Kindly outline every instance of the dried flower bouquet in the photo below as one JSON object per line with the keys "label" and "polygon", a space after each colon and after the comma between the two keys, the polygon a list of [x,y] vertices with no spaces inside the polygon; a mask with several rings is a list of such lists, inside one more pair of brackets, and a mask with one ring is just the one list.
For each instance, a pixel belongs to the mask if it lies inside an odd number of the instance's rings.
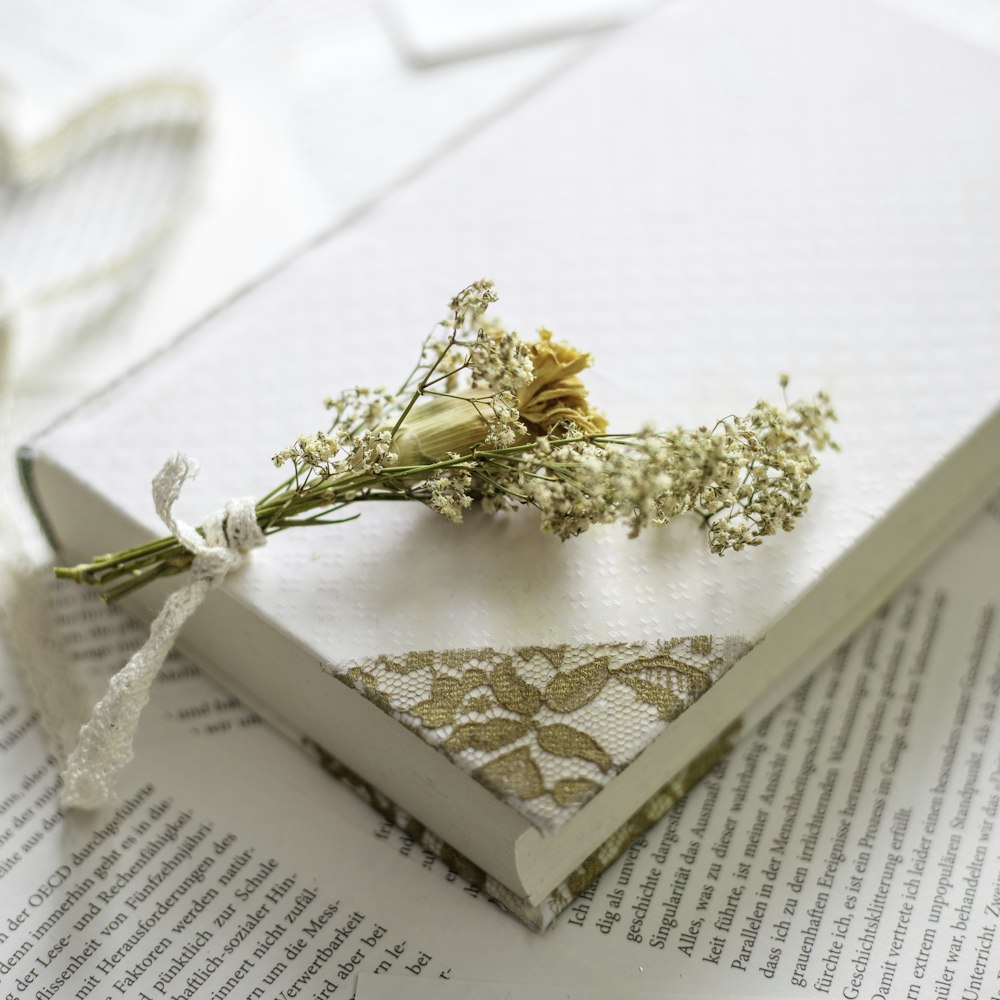
{"label": "dried flower bouquet", "polygon": [[[492,282],[483,279],[462,290],[450,303],[450,314],[425,341],[417,364],[396,393],[359,387],[324,401],[333,418],[327,430],[305,435],[273,457],[276,466],[292,465],[293,474],[255,505],[256,522],[265,537],[293,527],[313,527],[353,520],[361,503],[419,501],[456,523],[475,501],[490,513],[527,505],[539,510],[542,530],[566,539],[599,524],[623,521],[632,537],[651,524],[662,524],[688,511],[703,517],[711,550],[719,554],[757,544],[779,529],[791,530],[806,508],[811,491],[808,480],[818,466],[816,452],[833,444],[828,430],[834,414],[826,395],[780,407],[761,400],[745,417],[725,416],[712,427],[609,433],[604,416],[592,408],[580,375],[592,359],[543,329],[530,343],[483,314],[497,297]],[[109,602],[159,577],[188,570],[195,556],[189,546],[174,536],[75,566],[56,568],[57,576],[102,587]]]}

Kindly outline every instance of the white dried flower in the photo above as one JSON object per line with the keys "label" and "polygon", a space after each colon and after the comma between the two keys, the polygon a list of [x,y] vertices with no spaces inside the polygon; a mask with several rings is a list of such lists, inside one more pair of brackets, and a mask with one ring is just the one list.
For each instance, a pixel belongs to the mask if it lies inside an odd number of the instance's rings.
{"label": "white dried flower", "polygon": [[536,466],[532,471],[523,471],[517,479],[529,502],[540,510],[542,530],[566,539],[581,533],[594,525],[615,520],[615,508],[609,496],[605,464],[606,455],[603,449],[585,438],[581,438],[563,443],[548,441],[542,451],[535,449],[525,454],[523,464]]}
{"label": "white dried flower", "polygon": [[324,401],[325,407],[334,413],[333,425],[353,430],[373,426],[379,422],[391,418],[402,409],[397,394],[388,393],[384,388],[371,389],[366,387],[356,387],[345,391],[334,397],[327,397]]}
{"label": "white dried flower", "polygon": [[451,300],[450,307],[453,315],[442,324],[455,330],[470,327],[478,321],[490,304],[496,302],[498,298],[493,281],[483,278],[466,287]]}
{"label": "white dried flower", "polygon": [[531,383],[534,378],[534,368],[529,348],[515,333],[507,331],[495,324],[478,331],[476,342],[469,350],[469,366],[474,386],[484,385],[498,391],[518,391]]}
{"label": "white dried flower", "polygon": [[520,419],[517,397],[509,389],[494,394],[489,400],[490,410],[485,415],[487,426],[485,441],[486,445],[499,449],[507,448],[517,443],[527,433],[527,429]]}
{"label": "white dried flower", "polygon": [[374,431],[366,429],[354,438],[353,456],[357,465],[364,470],[375,475],[382,473],[386,466],[391,466],[397,461],[398,455],[391,450],[392,440],[392,433],[387,430]]}
{"label": "white dried flower", "polygon": [[[464,510],[471,506],[472,498],[469,493],[472,483],[472,476],[467,469],[459,467],[454,469],[439,469],[427,482],[430,494],[428,503],[433,509],[455,523],[462,523]],[[457,459],[458,455],[451,456]]]}

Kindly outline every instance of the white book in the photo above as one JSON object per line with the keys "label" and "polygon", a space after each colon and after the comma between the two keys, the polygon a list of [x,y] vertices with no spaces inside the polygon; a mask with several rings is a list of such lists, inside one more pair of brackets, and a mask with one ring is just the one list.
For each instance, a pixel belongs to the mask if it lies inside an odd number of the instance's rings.
{"label": "white book", "polygon": [[[587,382],[615,428],[708,424],[776,392],[778,372],[792,372],[792,395],[828,390],[839,412],[842,453],[824,459],[809,512],[795,532],[721,560],[710,554],[697,518],[628,540],[619,528],[596,529],[567,544],[541,534],[530,512],[452,525],[415,504],[385,505],[347,526],[279,535],[209,599],[185,630],[182,646],[234,690],[529,921],[543,925],[793,685],[933,551],[1000,480],[1000,185],[1000,66],[994,57],[866,2],[717,1],[665,7],[337,237],[307,249],[278,273],[218,311],[130,376],[76,409],[21,452],[22,477],[63,558],[74,561],[160,536],[147,485],[165,457],[179,448],[198,458],[204,472],[182,498],[183,517],[194,522],[234,496],[266,494],[277,478],[268,456],[326,420],[319,401],[353,384],[392,384],[408,372],[417,344],[456,288],[484,274],[498,281],[498,314],[523,332],[543,324],[597,357]],[[458,726],[483,717],[465,701],[440,726],[416,712],[441,676],[468,678],[467,697],[494,699],[486,715],[523,722],[514,742],[484,749],[443,747]],[[561,712],[510,708],[497,693],[494,672],[501,664],[544,693],[575,669],[592,670],[584,704]],[[489,763],[516,750],[529,757],[543,784],[539,794],[489,778]],[[676,695],[678,712],[661,713],[625,681],[644,671]],[[540,729],[570,724],[602,751],[552,752]],[[129,607],[150,615],[171,584],[140,590]]]}

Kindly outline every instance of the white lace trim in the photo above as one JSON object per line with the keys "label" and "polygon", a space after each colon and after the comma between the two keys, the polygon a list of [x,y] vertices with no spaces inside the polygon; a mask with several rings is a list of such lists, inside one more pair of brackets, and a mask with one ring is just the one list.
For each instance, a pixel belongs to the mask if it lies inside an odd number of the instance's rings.
{"label": "white lace trim", "polygon": [[63,776],[63,805],[72,808],[98,808],[114,800],[116,775],[133,757],[133,743],[140,713],[148,701],[152,683],[183,626],[207,596],[233,570],[242,565],[250,551],[266,541],[257,523],[254,498],[233,499],[206,521],[202,533],[173,515],[173,507],[186,480],[197,473],[196,463],[178,453],[167,462],[153,481],[153,495],[157,514],[185,548],[194,555],[191,581],[169,596],[151,626],[149,639],[111,680],[108,691],[95,708],[90,720],[80,730],[78,745],[69,756]]}

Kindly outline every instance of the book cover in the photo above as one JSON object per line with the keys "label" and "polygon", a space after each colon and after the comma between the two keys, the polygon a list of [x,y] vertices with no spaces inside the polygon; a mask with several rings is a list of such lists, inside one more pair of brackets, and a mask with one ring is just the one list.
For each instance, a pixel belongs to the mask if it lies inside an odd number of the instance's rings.
{"label": "book cover", "polygon": [[[453,525],[415,504],[386,505],[345,526],[279,536],[209,599],[185,631],[184,648],[282,727],[319,748],[325,759],[479,868],[543,924],[628,842],[630,816],[654,821],[677,792],[762,713],[924,559],[1000,479],[1000,231],[999,64],[991,56],[868,3],[767,1],[754,7],[716,0],[665,7],[336,237],[318,244],[197,326],[131,376],[75,410],[23,450],[22,473],[37,508],[68,559],[125,547],[161,534],[149,498],[149,479],[177,448],[196,456],[204,470],[181,501],[192,522],[237,495],[264,495],[275,483],[268,457],[324,420],[320,400],[346,386],[396,382],[408,370],[419,341],[457,288],[484,274],[498,281],[498,314],[522,332],[543,324],[596,356],[590,395],[619,428],[707,424],[778,393],[778,372],[792,372],[792,395],[828,390],[839,410],[841,454],[824,460],[809,513],[795,532],[720,560],[710,553],[697,517],[628,540],[620,529],[596,529],[566,544],[540,534],[530,510]],[[532,873],[495,849],[497,838],[519,843],[545,870]],[[170,586],[141,591],[132,607],[148,614]],[[545,843],[564,845],[555,864]]]}

